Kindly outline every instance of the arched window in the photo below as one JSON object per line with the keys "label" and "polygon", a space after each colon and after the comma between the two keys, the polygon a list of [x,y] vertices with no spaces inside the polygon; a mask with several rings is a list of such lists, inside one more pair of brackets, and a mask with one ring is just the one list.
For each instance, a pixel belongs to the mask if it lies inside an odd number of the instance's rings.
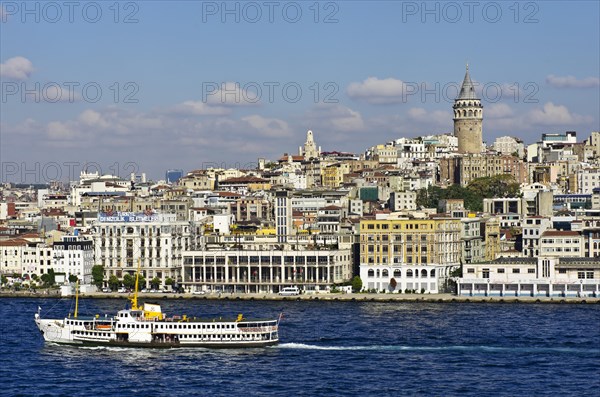
{"label": "arched window", "polygon": [[421,277],[423,278],[427,278],[427,272],[428,274],[427,270],[423,269],[421,271]]}
{"label": "arched window", "polygon": [[389,275],[389,273],[387,269],[383,269],[385,270],[382,270],[382,277],[387,278]]}
{"label": "arched window", "polygon": [[473,111],[471,110],[468,111],[468,116],[471,117],[473,116]]}
{"label": "arched window", "polygon": [[430,277],[433,277],[431,278],[435,277],[435,269],[434,269],[430,271]]}
{"label": "arched window", "polygon": [[379,278],[380,276],[380,271],[381,270],[377,269],[376,272],[377,277]]}
{"label": "arched window", "polygon": [[412,278],[413,276],[413,271],[410,269],[409,268],[406,272],[406,277],[408,278]]}
{"label": "arched window", "polygon": [[372,269],[368,270],[368,277],[374,277],[374,271],[375,270]]}
{"label": "arched window", "polygon": [[393,274],[395,278],[396,277],[401,277],[401,270],[399,269],[395,269]]}

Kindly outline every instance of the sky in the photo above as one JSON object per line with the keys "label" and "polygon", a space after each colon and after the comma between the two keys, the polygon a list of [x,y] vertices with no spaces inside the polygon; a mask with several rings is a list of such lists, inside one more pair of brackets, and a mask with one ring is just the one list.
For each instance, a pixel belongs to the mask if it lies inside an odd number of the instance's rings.
{"label": "sky", "polygon": [[82,169],[126,177],[132,172],[144,172],[152,179],[162,179],[167,169],[191,170],[212,167],[255,168],[258,158],[278,159],[285,153],[297,153],[310,129],[322,150],[363,153],[367,148],[401,138],[453,132],[452,105],[468,65],[484,107],[483,138],[490,145],[497,136],[516,136],[531,144],[540,139],[542,133],[576,131],[579,142],[600,129],[600,1],[442,1],[148,1],[44,2],[0,1],[0,182],[44,183],[77,179]]}

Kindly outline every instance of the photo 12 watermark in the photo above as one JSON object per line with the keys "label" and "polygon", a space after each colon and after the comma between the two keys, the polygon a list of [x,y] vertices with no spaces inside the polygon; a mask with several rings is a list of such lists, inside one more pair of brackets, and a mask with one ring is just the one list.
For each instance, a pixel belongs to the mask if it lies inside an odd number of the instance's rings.
{"label": "photo 12 watermark", "polygon": [[78,181],[82,173],[98,175],[98,176],[109,175],[115,176],[119,178],[128,179],[133,174],[138,174],[140,170],[138,163],[134,162],[128,162],[122,163],[116,162],[102,166],[99,162],[61,161],[37,162],[29,162],[7,161],[0,163],[0,183],[31,184],[48,184],[54,182],[65,182]]}
{"label": "photo 12 watermark", "polygon": [[287,23],[294,24],[303,21],[315,23],[333,24],[339,22],[340,3],[331,1],[323,2],[319,1],[295,2],[265,1],[203,1],[201,5],[201,19],[203,23],[215,22],[224,23],[245,23],[249,24],[264,23]]}
{"label": "photo 12 watermark", "polygon": [[522,23],[539,23],[539,18],[540,6],[538,2],[529,1],[525,2],[517,1],[496,2],[466,1],[461,2],[451,1],[403,1],[401,4],[401,17],[402,23],[418,22],[423,23],[476,23],[480,22],[495,23],[503,22]]}
{"label": "photo 12 watermark", "polygon": [[[521,83],[517,82],[509,83],[488,82],[484,83],[477,82],[473,82],[477,98],[488,103],[496,103],[501,101],[505,101],[517,103],[540,103],[537,95],[539,91],[539,85],[535,82],[529,82]],[[442,103],[440,102],[453,103],[458,98],[461,89],[462,83],[454,82],[442,83],[438,82],[432,83],[418,82],[404,82],[403,84],[400,102],[405,103],[412,101],[419,101],[423,103]]]}
{"label": "photo 12 watermark", "polygon": [[102,1],[98,2],[64,1],[2,1],[0,5],[2,9],[0,15],[2,23],[6,23],[10,21],[17,21],[23,23],[45,23],[49,24],[64,23],[89,23],[94,24],[102,22],[122,23],[131,24],[139,23],[140,2],[126,1]]}
{"label": "photo 12 watermark", "polygon": [[2,82],[0,85],[0,99],[2,103],[16,102],[25,103],[52,103],[63,102],[72,103],[77,102],[96,103],[100,101],[104,98],[114,103],[133,104],[139,103],[138,95],[140,88],[136,82],[119,82],[117,81],[103,84],[91,81],[85,82]]}
{"label": "photo 12 watermark", "polygon": [[302,84],[294,81],[280,82],[271,81],[253,82],[202,82],[202,102],[213,104],[245,104],[249,105],[261,103],[273,103],[278,102],[293,103],[297,103],[306,95],[315,103],[338,103],[339,84],[332,82],[312,82],[308,84]]}

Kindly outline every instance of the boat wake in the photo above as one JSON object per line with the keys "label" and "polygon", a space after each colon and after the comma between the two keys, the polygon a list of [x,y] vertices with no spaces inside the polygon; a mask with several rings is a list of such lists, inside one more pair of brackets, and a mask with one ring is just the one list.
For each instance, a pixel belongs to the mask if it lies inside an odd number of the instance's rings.
{"label": "boat wake", "polygon": [[480,346],[464,346],[460,345],[444,346],[413,346],[391,345],[375,345],[353,346],[328,346],[299,343],[282,343],[275,347],[281,349],[296,349],[313,350],[336,351],[359,351],[363,350],[370,351],[408,351],[435,352],[456,351],[471,352],[512,353],[516,352],[529,353],[562,353],[583,354],[600,355],[600,349],[579,348],[567,347],[512,347]]}

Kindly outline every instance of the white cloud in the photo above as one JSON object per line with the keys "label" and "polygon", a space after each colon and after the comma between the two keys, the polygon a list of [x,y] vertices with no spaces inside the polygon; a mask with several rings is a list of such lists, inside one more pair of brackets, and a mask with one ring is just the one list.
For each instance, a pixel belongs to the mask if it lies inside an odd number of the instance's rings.
{"label": "white cloud", "polygon": [[596,77],[591,77],[580,79],[570,75],[566,76],[562,76],[548,75],[546,78],[546,82],[550,85],[557,88],[596,88],[600,87],[600,78]]}
{"label": "white cloud", "polygon": [[589,116],[584,116],[573,113],[571,113],[565,105],[556,105],[551,102],[547,102],[542,109],[534,109],[526,115],[526,120],[532,124],[549,126],[554,125],[573,125],[592,122],[593,118]]}
{"label": "white cloud", "polygon": [[433,110],[435,111],[428,111],[423,108],[410,108],[407,113],[407,118],[413,121],[423,123],[432,126],[438,126],[440,127],[448,125],[452,118],[452,113],[449,111]]}
{"label": "white cloud", "polygon": [[56,141],[70,141],[71,144],[76,145],[75,139],[81,139],[82,135],[77,129],[77,124],[70,122],[65,123],[57,121],[54,121],[47,124],[46,131],[48,136],[51,140]]}
{"label": "white cloud", "polygon": [[338,104],[334,105],[328,104],[318,104],[311,109],[307,113],[306,121],[316,129],[327,130],[335,132],[352,132],[364,130],[365,126],[364,120],[359,112]]}
{"label": "white cloud", "polygon": [[509,117],[514,115],[513,110],[507,104],[503,103],[496,103],[488,106],[484,111],[484,119],[487,118],[493,119],[498,118],[504,118]]}
{"label": "white cloud", "polygon": [[65,88],[57,84],[53,83],[52,84],[48,84],[43,86],[41,90],[42,99],[46,102],[52,103],[55,102],[73,102],[81,100],[81,96],[76,92],[67,88]]}
{"label": "white cloud", "polygon": [[0,76],[8,79],[19,80],[25,80],[29,78],[33,72],[34,68],[32,62],[26,58],[19,56],[8,59],[5,63],[0,64]]}
{"label": "white cloud", "polygon": [[248,83],[243,85],[237,82],[225,82],[220,84],[216,83],[205,83],[203,85],[203,101],[209,105],[216,106],[256,106],[260,104],[263,97],[268,98],[269,92],[269,88],[253,83]]}
{"label": "white cloud", "polygon": [[211,106],[206,103],[199,101],[186,101],[174,106],[171,110],[171,112],[183,115],[208,116],[220,116],[229,114],[232,112],[231,109],[221,106]]}
{"label": "white cloud", "polygon": [[246,122],[258,132],[262,136],[274,138],[287,137],[292,136],[292,132],[287,122],[278,119],[268,118],[263,117],[259,115],[253,115],[245,117],[241,119]]}
{"label": "white cloud", "polygon": [[89,109],[87,109],[79,115],[78,119],[82,124],[90,127],[103,128],[108,128],[110,125],[99,112]]}
{"label": "white cloud", "polygon": [[354,82],[349,85],[347,89],[347,95],[351,98],[365,101],[372,104],[389,104],[393,103],[406,102],[407,97],[406,83],[400,80],[392,78],[380,79],[376,77],[368,77],[367,79],[361,82]]}

